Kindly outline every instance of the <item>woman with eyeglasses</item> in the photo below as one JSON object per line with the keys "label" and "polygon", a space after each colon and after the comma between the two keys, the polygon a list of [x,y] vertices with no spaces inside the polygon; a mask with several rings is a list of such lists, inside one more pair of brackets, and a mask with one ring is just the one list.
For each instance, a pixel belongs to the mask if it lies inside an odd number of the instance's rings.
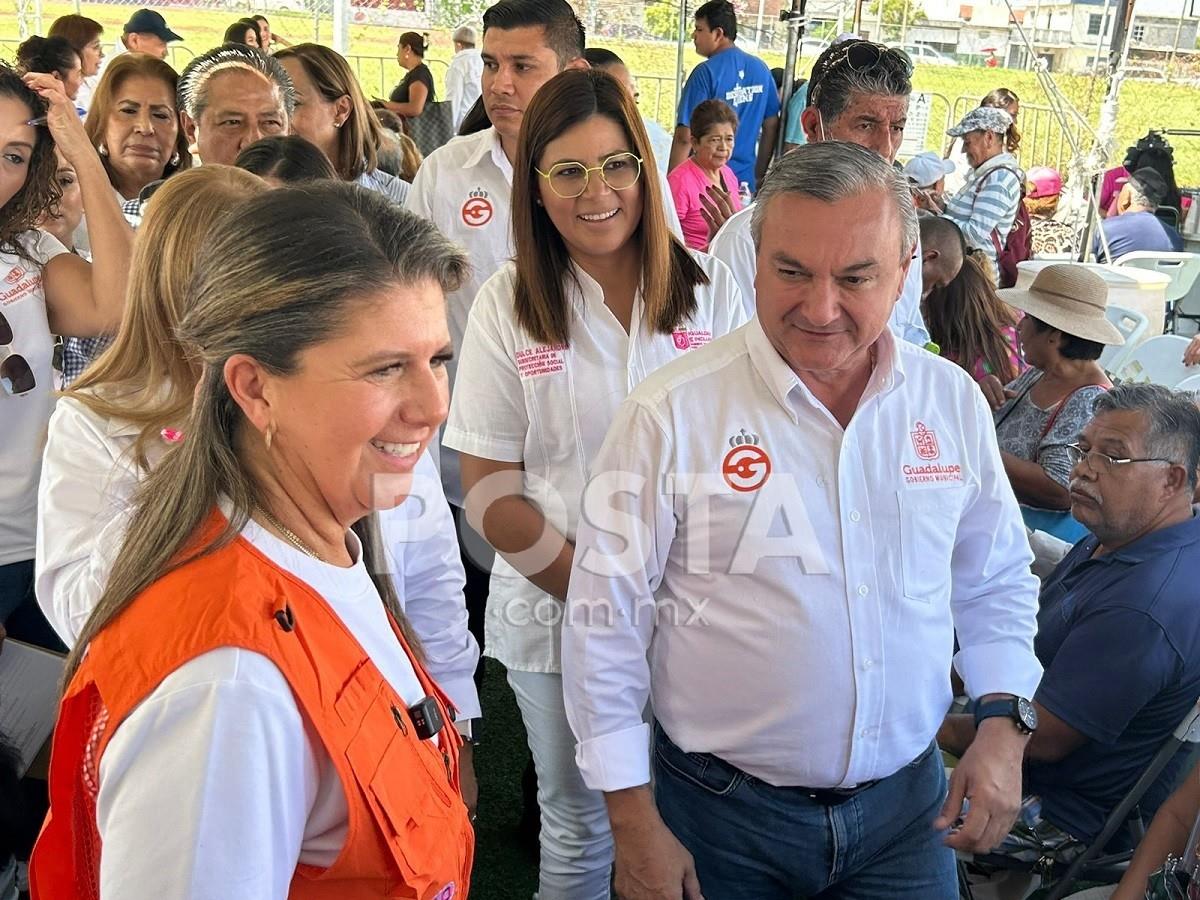
{"label": "woman with eyeglasses", "polygon": [[[0,589],[0,620],[12,637],[48,646],[59,645],[36,605],[33,588],[37,488],[46,429],[54,404],[53,335],[90,337],[114,328],[121,317],[132,234],[113,196],[105,172],[60,81],[48,74],[21,74],[0,63],[0,263],[0,422],[4,426],[0,449]],[[56,180],[56,147],[77,174],[85,211],[99,225],[93,265],[69,252],[49,234],[34,227],[45,214],[53,214],[62,192]]]}
{"label": "woman with eyeglasses", "polygon": [[516,257],[484,284],[471,308],[444,445],[459,450],[468,518],[496,550],[485,629],[487,653],[505,665],[524,720],[538,778],[542,819],[539,897],[543,900],[600,900],[608,897],[613,850],[603,796],[586,788],[574,761],[574,741],[564,710],[559,649],[561,622],[585,477],[619,405],[636,385],[657,368],[743,323],[740,295],[723,263],[686,249],[668,230],[662,190],[652,164],[645,174],[650,144],[632,97],[613,76],[597,70],[567,70],[541,88],[526,111],[514,162],[512,221]]}
{"label": "woman with eyeglasses", "polygon": [[682,226],[687,247],[706,252],[715,225],[705,207],[703,198],[715,191],[722,192],[735,213],[742,208],[737,178],[728,163],[732,156],[738,122],[736,111],[722,101],[714,99],[699,103],[693,111],[689,125],[694,154],[669,173],[667,177]]}

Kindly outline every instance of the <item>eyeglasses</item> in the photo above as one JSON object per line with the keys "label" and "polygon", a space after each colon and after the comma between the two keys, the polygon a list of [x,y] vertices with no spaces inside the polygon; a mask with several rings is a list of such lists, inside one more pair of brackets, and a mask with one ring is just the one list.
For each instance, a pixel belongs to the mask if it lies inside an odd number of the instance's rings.
{"label": "eyeglasses", "polygon": [[1151,462],[1174,464],[1173,460],[1162,458],[1116,458],[1096,450],[1086,450],[1075,443],[1065,445],[1072,468],[1086,459],[1089,468],[1096,473],[1107,473],[1119,467],[1134,463]]}
{"label": "eyeglasses", "polygon": [[707,147],[714,149],[719,149],[725,147],[733,147],[735,144],[735,137],[731,136],[712,135],[712,136],[701,138],[699,143]]}
{"label": "eyeglasses", "polygon": [[833,71],[844,65],[857,72],[866,72],[881,66],[898,69],[907,77],[911,77],[914,67],[911,59],[905,51],[864,40],[848,41],[836,47],[826,59],[819,72],[814,72],[810,82],[810,106],[814,103],[825,80]]}
{"label": "eyeglasses", "polygon": [[0,361],[0,385],[10,396],[19,396],[30,392],[36,387],[36,381],[31,368],[23,356],[13,352],[11,348],[14,338],[12,327],[3,313],[0,313]]}
{"label": "eyeglasses", "polygon": [[613,191],[623,191],[633,186],[640,178],[643,160],[631,152],[622,152],[604,159],[599,166],[589,167],[580,162],[568,161],[557,163],[547,171],[534,168],[538,174],[547,180],[552,191],[562,199],[573,199],[579,197],[586,191],[592,172],[598,172],[601,179]]}

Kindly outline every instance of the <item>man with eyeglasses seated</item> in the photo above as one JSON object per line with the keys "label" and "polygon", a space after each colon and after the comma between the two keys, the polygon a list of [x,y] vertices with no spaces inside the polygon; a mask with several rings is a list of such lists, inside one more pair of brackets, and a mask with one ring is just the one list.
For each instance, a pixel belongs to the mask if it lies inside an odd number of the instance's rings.
{"label": "man with eyeglasses seated", "polygon": [[[902,141],[911,90],[912,62],[904,52],[865,40],[847,39],[829,46],[815,62],[808,86],[809,105],[802,114],[802,124],[809,143],[834,140],[858,144],[876,153],[890,163],[894,162]],[[728,219],[712,241],[708,251],[730,266],[746,301],[753,306],[756,255],[750,231],[751,206]],[[922,273],[923,251],[918,239],[899,300],[893,305],[887,325],[895,337],[923,347],[930,339],[919,308],[923,292]],[[959,272],[956,268],[939,276],[950,280]]]}
{"label": "man with eyeglasses seated", "polygon": [[[1200,521],[1191,505],[1200,457],[1200,412],[1191,396],[1152,384],[1123,384],[1097,397],[1093,417],[1068,448],[1073,461],[1070,488],[1072,514],[1092,532],[1069,552],[1042,587],[1035,651],[1045,671],[1033,701],[1038,727],[1026,748],[1023,814],[1016,827],[995,852],[1032,861],[1049,852],[1068,859],[1097,836],[1105,820],[1200,695]],[[952,753],[963,753],[973,740],[978,721],[1005,712],[982,703],[972,715],[949,715],[939,732],[939,744]],[[1182,754],[1164,769],[1140,805],[1147,819],[1169,794],[1186,761]]]}

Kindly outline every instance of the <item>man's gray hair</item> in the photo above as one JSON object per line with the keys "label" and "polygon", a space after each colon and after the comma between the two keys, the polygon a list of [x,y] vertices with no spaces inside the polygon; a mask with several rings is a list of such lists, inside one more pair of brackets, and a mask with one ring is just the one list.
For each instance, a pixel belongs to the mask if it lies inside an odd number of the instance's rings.
{"label": "man's gray hair", "polygon": [[453,41],[474,47],[477,42],[477,36],[476,31],[471,25],[462,25],[453,32],[452,37]]}
{"label": "man's gray hair", "polygon": [[856,144],[834,141],[823,141],[802,145],[776,161],[762,182],[751,217],[751,229],[756,249],[761,246],[763,224],[771,200],[781,194],[800,194],[831,203],[873,191],[882,192],[894,204],[901,227],[899,254],[902,262],[909,260],[919,235],[919,225],[907,178],[879,155]]}
{"label": "man's gray hair", "polygon": [[833,124],[846,108],[854,94],[873,95],[888,97],[910,97],[912,90],[911,77],[899,68],[881,65],[861,71],[853,69],[850,65],[843,63],[834,67],[832,71],[820,77],[814,96],[810,93],[810,104],[818,110],[827,130]]}
{"label": "man's gray hair", "polygon": [[208,85],[212,77],[224,71],[249,70],[262,75],[279,87],[287,115],[291,118],[295,105],[295,90],[289,75],[277,59],[254,48],[238,44],[226,44],[193,58],[184,68],[179,78],[177,93],[178,108],[186,112],[193,121],[198,120],[208,104]]}
{"label": "man's gray hair", "polygon": [[1093,414],[1123,411],[1137,412],[1144,415],[1148,426],[1144,439],[1144,456],[1165,459],[1184,466],[1188,474],[1188,486],[1194,491],[1197,481],[1197,469],[1200,465],[1200,409],[1197,405],[1197,396],[1189,392],[1178,392],[1157,384],[1141,383],[1125,383],[1103,393],[1093,403]]}
{"label": "man's gray hair", "polygon": [[1131,180],[1127,182],[1130,192],[1130,202],[1132,207],[1153,211],[1156,209],[1156,206],[1138,185],[1136,181]]}

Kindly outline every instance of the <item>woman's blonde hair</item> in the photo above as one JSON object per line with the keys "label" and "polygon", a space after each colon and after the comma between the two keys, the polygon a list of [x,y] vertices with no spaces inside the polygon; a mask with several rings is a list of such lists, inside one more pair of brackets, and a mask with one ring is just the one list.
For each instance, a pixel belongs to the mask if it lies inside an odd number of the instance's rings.
{"label": "woman's blonde hair", "polygon": [[[232,356],[245,354],[282,378],[297,372],[303,352],[339,336],[355,316],[370,313],[382,289],[436,283],[444,292],[458,289],[469,267],[464,251],[441,235],[434,225],[365,189],[340,182],[318,182],[269,192],[235,204],[203,240],[184,301],[185,314],[176,334],[201,372],[182,441],[167,452],[139,486],[127,532],[104,591],[69,658],[65,674],[68,682],[92,639],[147,587],[169,572],[232,541],[260,503],[260,489],[242,459],[249,426],[225,383],[224,365]],[[402,629],[408,630],[384,559],[374,515],[353,526],[363,542],[363,561],[390,612]],[[198,545],[197,535],[222,499],[229,504],[228,526],[208,544]]]}
{"label": "woman's blonde hair", "polygon": [[335,168],[342,180],[353,181],[365,173],[372,172],[378,167],[378,152],[383,139],[382,129],[346,59],[330,48],[312,43],[303,43],[281,50],[274,55],[277,60],[297,59],[318,91],[327,102],[334,102],[344,95],[350,99],[351,111],[339,130],[337,159],[333,160]]}
{"label": "woman's blonde hair", "polygon": [[178,428],[188,414],[198,374],[177,340],[174,332],[188,311],[187,289],[201,244],[220,222],[225,212],[244,198],[264,193],[269,188],[260,178],[244,170],[221,165],[207,165],[170,178],[154,194],[137,235],[132,256],[125,311],[115,343],[65,392],[100,416],[132,423],[140,429],[134,447],[134,458],[141,469],[148,469],[146,449],[159,440],[162,428]]}
{"label": "woman's blonde hair", "polygon": [[710,283],[707,274],[668,228],[662,189],[646,130],[631,94],[613,76],[596,69],[568,69],[555,76],[537,92],[524,115],[514,167],[512,215],[516,268],[514,303],[518,325],[537,342],[569,344],[571,312],[564,288],[565,279],[573,277],[570,256],[563,239],[539,201],[540,194],[537,167],[547,145],[569,129],[597,116],[605,117],[622,129],[633,153],[642,161],[642,216],[632,239],[640,242],[642,261],[641,283],[646,325],[658,333],[669,333],[696,312],[695,286]]}
{"label": "woman's blonde hair", "polygon": [[172,120],[177,131],[173,158],[164,167],[161,177],[164,178],[191,167],[192,159],[186,135],[180,125],[176,103],[179,76],[171,66],[162,60],[144,53],[122,53],[107,63],[94,93],[84,126],[87,136],[100,155],[111,182],[115,182],[107,151],[101,151],[109,121],[115,110],[121,85],[131,77],[140,76],[160,80],[167,89],[172,109]]}

